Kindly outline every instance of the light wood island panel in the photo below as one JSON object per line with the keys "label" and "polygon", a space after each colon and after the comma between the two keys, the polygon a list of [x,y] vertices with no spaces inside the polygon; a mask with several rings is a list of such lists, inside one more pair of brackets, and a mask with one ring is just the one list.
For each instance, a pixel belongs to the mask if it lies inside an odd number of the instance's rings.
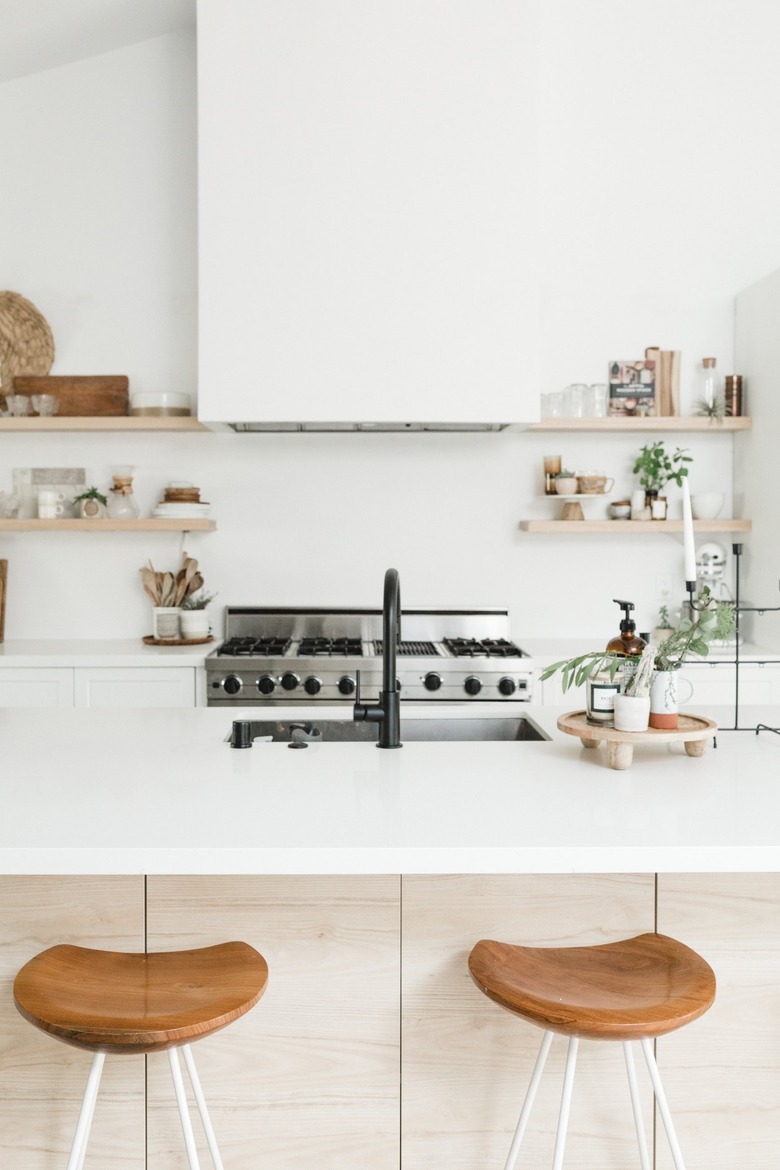
{"label": "light wood island panel", "polygon": [[[448,1170],[502,1170],[543,1033],[513,1016],[481,995],[468,974],[467,957],[472,945],[482,937],[534,945],[565,946],[607,942],[654,929],[654,876],[481,875],[404,877],[403,887],[403,1139],[403,1170],[424,1170],[446,1166]],[[581,1042],[565,1163],[580,1170],[622,1170],[639,1162],[621,1044]],[[567,1041],[556,1036],[521,1150],[518,1167],[551,1166]],[[651,1134],[652,1092],[638,1060],[638,1074],[646,1105],[646,1131]]]}
{"label": "light wood island panel", "polygon": [[[258,1006],[227,1029],[198,1045],[194,1051],[225,1166],[232,1170],[256,1170],[263,1165],[279,1170],[366,1170],[399,1170],[399,1030],[400,940],[399,877],[157,877],[148,878],[148,946],[154,950],[206,945],[235,938],[251,943],[269,964],[268,988]],[[149,1062],[149,1170],[184,1167],[180,1123],[171,1092],[167,1062]]]}
{"label": "light wood island panel", "polygon": [[[39,951],[62,941],[86,946],[140,951],[144,949],[144,877],[109,877],[1,876],[0,881],[0,981],[3,990],[0,1011],[0,1166],[15,1170],[65,1170],[92,1056],[47,1036],[25,1021],[14,1006],[12,987],[17,970]],[[144,1094],[144,1057],[107,1060],[86,1165],[114,1170],[144,1170],[145,1099]]]}

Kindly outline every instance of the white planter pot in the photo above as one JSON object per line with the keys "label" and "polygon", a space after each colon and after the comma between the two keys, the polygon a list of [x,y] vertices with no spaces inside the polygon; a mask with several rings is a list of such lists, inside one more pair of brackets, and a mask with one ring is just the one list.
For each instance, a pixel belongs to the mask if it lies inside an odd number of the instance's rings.
{"label": "white planter pot", "polygon": [[650,696],[635,696],[619,694],[614,699],[614,725],[617,730],[630,732],[645,731],[648,727],[650,712]]}
{"label": "white planter pot", "polygon": [[210,622],[208,612],[204,610],[182,610],[180,616],[181,638],[192,639],[209,637],[210,629]]}
{"label": "white planter pot", "polygon": [[153,636],[158,640],[178,640],[180,636],[180,609],[176,607],[153,607]]}
{"label": "white planter pot", "polygon": [[[654,671],[650,689],[650,713],[649,726],[657,729],[673,730],[678,728],[679,694],[680,679],[678,670]],[[681,680],[689,686],[688,694],[682,701],[686,702],[693,694],[693,687],[689,680]]]}

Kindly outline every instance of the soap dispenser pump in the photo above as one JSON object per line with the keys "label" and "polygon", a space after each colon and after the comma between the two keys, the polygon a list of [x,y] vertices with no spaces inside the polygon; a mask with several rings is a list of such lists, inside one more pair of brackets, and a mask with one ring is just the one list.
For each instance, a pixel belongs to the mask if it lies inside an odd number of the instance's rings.
{"label": "soap dispenser pump", "polygon": [[636,633],[636,622],[629,616],[634,607],[633,602],[616,599],[612,600],[623,610],[624,616],[620,622],[620,633],[614,637],[608,642],[606,650],[612,653],[630,657],[640,656],[647,643],[643,638]]}

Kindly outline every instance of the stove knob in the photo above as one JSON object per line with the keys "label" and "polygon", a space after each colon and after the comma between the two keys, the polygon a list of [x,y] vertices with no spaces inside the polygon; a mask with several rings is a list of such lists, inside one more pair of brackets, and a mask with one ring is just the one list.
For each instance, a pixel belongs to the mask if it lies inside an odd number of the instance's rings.
{"label": "stove knob", "polygon": [[275,679],[268,675],[264,675],[259,678],[256,685],[259,692],[264,695],[269,695],[274,691],[276,684]]}
{"label": "stove knob", "polygon": [[242,690],[242,680],[238,677],[234,675],[228,675],[222,682],[222,689],[229,695],[236,695]]}
{"label": "stove knob", "polygon": [[464,683],[464,688],[467,694],[474,696],[480,692],[482,688],[481,680],[474,675],[467,677]]}
{"label": "stove knob", "polygon": [[322,686],[321,680],[314,676],[309,676],[304,683],[304,690],[310,695],[314,695],[318,694]]}
{"label": "stove knob", "polygon": [[425,675],[423,682],[425,689],[432,692],[440,689],[442,685],[442,680],[441,675],[436,672],[430,672]]}
{"label": "stove knob", "polygon": [[300,678],[295,674],[291,672],[287,672],[282,675],[281,682],[282,688],[287,691],[294,691],[300,682]]}
{"label": "stove knob", "polygon": [[500,693],[505,696],[511,696],[516,691],[516,685],[513,679],[509,677],[504,677],[499,680],[498,688]]}
{"label": "stove knob", "polygon": [[355,680],[349,676],[343,676],[338,682],[337,686],[340,694],[345,695],[352,695],[355,691]]}

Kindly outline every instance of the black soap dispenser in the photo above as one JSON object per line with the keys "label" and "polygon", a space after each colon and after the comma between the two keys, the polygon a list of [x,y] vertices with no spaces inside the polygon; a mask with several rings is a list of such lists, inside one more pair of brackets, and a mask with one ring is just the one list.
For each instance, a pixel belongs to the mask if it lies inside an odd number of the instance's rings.
{"label": "black soap dispenser", "polygon": [[644,638],[636,633],[636,624],[629,614],[634,608],[634,604],[628,601],[612,599],[623,610],[624,616],[620,622],[620,632],[607,643],[606,651],[627,657],[639,657],[647,644]]}

